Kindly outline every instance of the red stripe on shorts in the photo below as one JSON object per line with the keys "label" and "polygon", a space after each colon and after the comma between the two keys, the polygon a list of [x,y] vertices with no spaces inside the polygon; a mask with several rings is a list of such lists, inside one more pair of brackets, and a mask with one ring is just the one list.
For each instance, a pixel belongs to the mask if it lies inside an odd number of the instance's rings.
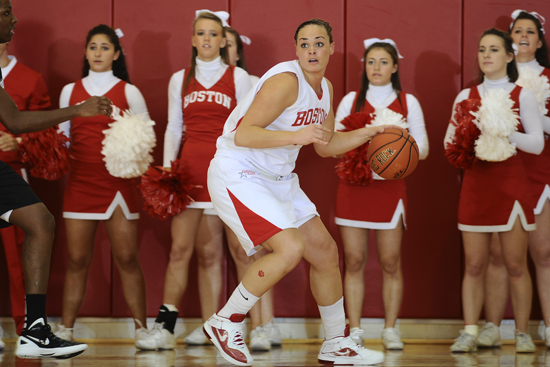
{"label": "red stripe on shorts", "polygon": [[228,189],[227,190],[229,195],[233,203],[237,213],[245,231],[255,246],[260,244],[282,230],[282,229],[274,225],[270,222],[255,213],[246,206]]}

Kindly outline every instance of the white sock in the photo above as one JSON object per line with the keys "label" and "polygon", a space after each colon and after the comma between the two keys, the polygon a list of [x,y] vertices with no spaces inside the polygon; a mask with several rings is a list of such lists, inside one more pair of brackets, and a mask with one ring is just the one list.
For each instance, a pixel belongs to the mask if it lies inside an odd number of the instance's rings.
{"label": "white sock", "polygon": [[332,305],[326,306],[318,306],[320,313],[325,333],[325,340],[334,339],[332,338],[344,336],[345,328],[346,327],[345,320],[345,315],[343,303],[343,297]]}
{"label": "white sock", "polygon": [[217,314],[222,317],[229,318],[234,314],[242,314],[246,315],[249,311],[259,299],[259,297],[257,297],[252,294],[245,288],[241,282],[237,287],[229,299],[226,304]]}
{"label": "white sock", "polygon": [[474,336],[475,337],[479,336],[478,335],[479,326],[477,325],[465,325],[464,331],[469,334]]}

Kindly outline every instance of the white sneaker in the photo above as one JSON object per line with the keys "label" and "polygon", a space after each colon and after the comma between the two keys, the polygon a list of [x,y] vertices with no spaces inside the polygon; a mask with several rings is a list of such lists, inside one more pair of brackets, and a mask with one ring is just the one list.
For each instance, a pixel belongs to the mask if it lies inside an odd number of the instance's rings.
{"label": "white sneaker", "polygon": [[516,352],[521,353],[531,353],[535,352],[535,346],[530,335],[526,333],[520,332],[519,330],[515,330]]}
{"label": "white sneaker", "polygon": [[[353,327],[355,328],[351,328],[350,332],[352,340],[357,344],[363,346],[364,344],[364,339],[362,335],[363,333],[362,329],[358,327]],[[358,331],[361,331],[361,333],[358,333]]]}
{"label": "white sneaker", "polygon": [[476,339],[475,336],[467,333],[463,329],[460,332],[461,335],[456,339],[454,343],[450,348],[451,352],[472,352],[477,351]]}
{"label": "white sneaker", "polygon": [[488,348],[493,347],[500,347],[502,344],[500,330],[495,324],[491,322],[487,322],[480,331],[477,340],[477,347],[484,347]]}
{"label": "white sneaker", "polygon": [[273,346],[281,346],[282,344],[282,337],[280,331],[280,330],[277,325],[270,321],[262,326],[263,329],[272,347]]}
{"label": "white sneaker", "polygon": [[170,350],[175,349],[176,345],[176,340],[174,335],[164,328],[162,323],[155,323],[152,329],[145,334],[145,332],[139,340],[136,333],[136,342],[135,344],[136,348],[143,350],[155,350],[159,349],[166,350]]}
{"label": "white sneaker", "polygon": [[550,347],[550,327],[546,327],[545,330],[545,344],[549,349]]}
{"label": "white sneaker", "polygon": [[401,334],[399,330],[395,328],[384,328],[382,332],[382,336],[384,348],[391,350],[403,350],[403,343],[400,338]]}
{"label": "white sneaker", "polygon": [[187,345],[206,345],[211,344],[207,337],[206,336],[203,331],[203,327],[201,326],[200,326],[187,336],[184,340]]}
{"label": "white sneaker", "polygon": [[[384,353],[367,349],[355,343],[350,334],[349,324],[347,325],[345,331],[344,336],[334,338],[323,342],[321,349],[318,355],[318,362],[322,364],[347,365],[370,365],[382,363],[384,360]],[[355,331],[355,333],[362,333],[361,328],[359,331]]]}
{"label": "white sneaker", "polygon": [[253,359],[247,347],[243,337],[243,326],[246,315],[242,314],[234,314],[228,319],[214,314],[208,321],[204,323],[204,330],[208,337],[216,347],[224,359],[234,364],[241,366],[249,366],[253,364]]}
{"label": "white sneaker", "polygon": [[63,325],[58,325],[57,331],[54,334],[58,337],[65,340],[70,341],[74,341],[73,334],[73,328],[67,328]]}
{"label": "white sneaker", "polygon": [[144,327],[143,326],[139,320],[136,320],[141,328],[135,330],[135,345],[138,349],[138,343],[139,343],[144,340],[146,340],[150,333],[150,332],[151,331]]}
{"label": "white sneaker", "polygon": [[265,329],[259,326],[251,331],[250,345],[250,349],[254,351],[269,351],[271,348],[271,344],[266,334]]}

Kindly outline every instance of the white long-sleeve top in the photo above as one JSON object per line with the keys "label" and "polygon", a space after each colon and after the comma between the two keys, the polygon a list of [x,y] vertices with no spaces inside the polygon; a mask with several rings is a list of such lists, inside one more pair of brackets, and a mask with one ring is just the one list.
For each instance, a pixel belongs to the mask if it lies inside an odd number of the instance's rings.
{"label": "white long-sleeve top", "polygon": [[[533,60],[526,63],[517,63],[518,67],[518,68],[529,67],[533,68],[537,71],[539,75],[543,72],[545,68],[538,63],[536,59],[533,59]],[[543,129],[545,133],[550,135],[550,117],[548,116],[542,116],[542,121]]]}
{"label": "white long-sleeve top", "polygon": [[[117,84],[121,79],[115,77],[112,70],[110,71],[99,73],[90,70],[88,76],[82,79],[83,86],[88,94],[91,96],[103,96]],[[137,87],[129,83],[127,83],[125,87],[125,94],[130,110],[135,114],[142,114],[148,119],[150,119],[146,104],[142,94]],[[70,99],[75,83],[70,83],[63,88],[60,97],[60,108],[68,107]],[[65,132],[66,136],[70,138],[70,120],[59,124],[59,127],[61,131]]]}
{"label": "white long-sleeve top", "polygon": [[[405,101],[401,101],[407,104],[408,115],[404,116],[409,126],[408,131],[416,141],[419,149],[419,158],[424,159],[428,156],[429,150],[429,144],[422,109],[417,99],[412,94],[406,94]],[[366,96],[366,101],[376,109],[385,108],[391,105],[397,96],[391,83],[384,86],[379,86],[369,85]],[[354,107],[353,103],[356,97],[357,92],[354,91],[349,93],[343,98],[338,107],[335,119],[335,130],[341,130],[345,128],[341,123],[342,120],[353,112]]]}
{"label": "white long-sleeve top", "polygon": [[[536,154],[540,154],[544,147],[544,140],[540,112],[536,98],[533,92],[523,87],[519,95],[520,109],[519,113],[525,134],[517,131],[512,133],[509,138],[510,143],[515,144],[517,148],[528,153]],[[498,80],[490,80],[485,78],[483,83],[477,86],[479,94],[483,99],[485,90],[498,88],[502,89],[509,93],[516,87],[516,84],[509,82],[508,76]],[[454,101],[451,119],[456,123],[454,117],[456,105],[469,97],[470,89],[468,88],[460,92]],[[446,147],[447,143],[451,143],[456,127],[450,122],[444,140],[444,146]]]}
{"label": "white long-sleeve top", "polygon": [[[168,91],[168,123],[166,129],[164,143],[164,157],[163,161],[164,167],[170,167],[172,161],[176,159],[180,146],[183,131],[185,130],[182,106],[182,91],[185,72],[185,68],[171,75]],[[206,89],[210,88],[216,84],[222,77],[229,66],[222,61],[221,56],[212,61],[206,62],[196,58],[195,79]],[[234,76],[236,99],[237,104],[242,101],[252,86],[249,75],[243,68],[235,67],[234,72]]]}

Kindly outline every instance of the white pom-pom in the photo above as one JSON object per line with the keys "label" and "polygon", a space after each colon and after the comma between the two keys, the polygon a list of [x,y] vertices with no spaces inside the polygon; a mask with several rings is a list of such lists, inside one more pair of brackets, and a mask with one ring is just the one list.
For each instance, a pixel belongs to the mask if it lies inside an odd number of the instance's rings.
{"label": "white pom-pom", "polygon": [[546,115],[548,111],[546,107],[546,103],[550,97],[550,84],[547,76],[539,75],[538,71],[531,67],[525,66],[519,68],[519,77],[515,84],[528,89],[534,93],[538,102],[540,111],[542,116]]}
{"label": "white pom-pom", "polygon": [[144,174],[153,160],[151,153],[156,144],[156,136],[153,128],[155,122],[148,119],[142,114],[134,115],[130,111],[126,111],[121,115],[117,115],[114,122],[109,124],[110,128],[103,131],[105,135],[102,152],[107,169],[112,176],[123,178],[131,178],[138,177]]}
{"label": "white pom-pom", "polygon": [[382,108],[380,109],[376,109],[373,114],[374,118],[371,122],[371,126],[392,125],[405,129],[407,129],[409,126],[402,114],[393,111],[387,108]]}
{"label": "white pom-pom", "polygon": [[476,156],[480,159],[487,161],[496,162],[500,162],[505,160],[514,155],[516,151],[515,145],[509,143],[508,138],[498,137],[493,136],[486,134],[481,134],[475,143],[475,150]]}
{"label": "white pom-pom", "polygon": [[515,153],[516,149],[509,141],[509,136],[517,129],[519,115],[517,113],[517,109],[513,109],[514,102],[506,91],[497,88],[488,90],[485,94],[481,101],[481,106],[477,112],[469,112],[477,118],[473,121],[481,131],[480,137],[476,140],[475,147],[476,156],[480,159],[488,161],[503,161],[509,158]]}

